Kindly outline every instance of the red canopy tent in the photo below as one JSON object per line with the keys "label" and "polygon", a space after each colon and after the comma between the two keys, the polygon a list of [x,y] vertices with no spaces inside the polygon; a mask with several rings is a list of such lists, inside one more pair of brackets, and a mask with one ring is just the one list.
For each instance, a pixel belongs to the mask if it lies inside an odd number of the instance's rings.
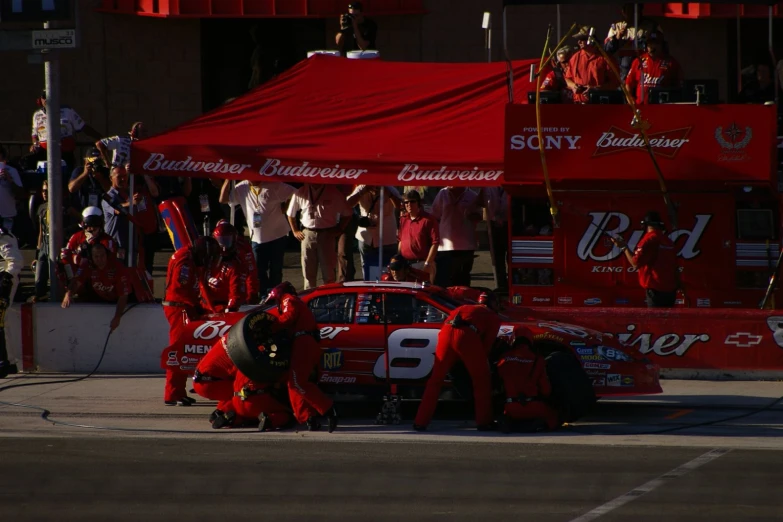
{"label": "red canopy tent", "polygon": [[[276,181],[392,185],[497,185],[502,183],[504,111],[507,100],[507,63],[415,63],[349,59],[316,54],[273,80],[212,111],[164,133],[133,143],[133,171],[159,175],[243,179],[262,178]],[[528,72],[532,60],[513,62],[516,93],[531,91]]]}

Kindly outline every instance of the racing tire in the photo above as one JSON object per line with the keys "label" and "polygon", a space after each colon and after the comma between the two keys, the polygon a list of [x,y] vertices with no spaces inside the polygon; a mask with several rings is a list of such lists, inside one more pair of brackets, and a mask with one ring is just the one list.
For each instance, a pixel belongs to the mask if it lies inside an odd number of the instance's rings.
{"label": "racing tire", "polygon": [[240,372],[252,380],[264,383],[270,383],[278,381],[290,367],[291,348],[292,343],[285,332],[272,333],[272,328],[278,319],[265,312],[257,311],[249,314],[232,326],[226,337],[226,350],[229,357]]}
{"label": "racing tire", "polygon": [[551,398],[554,406],[558,411],[559,419],[561,423],[573,422],[589,413],[597,400],[591,381],[575,357],[568,352],[556,351],[546,356],[546,369],[552,388]]}

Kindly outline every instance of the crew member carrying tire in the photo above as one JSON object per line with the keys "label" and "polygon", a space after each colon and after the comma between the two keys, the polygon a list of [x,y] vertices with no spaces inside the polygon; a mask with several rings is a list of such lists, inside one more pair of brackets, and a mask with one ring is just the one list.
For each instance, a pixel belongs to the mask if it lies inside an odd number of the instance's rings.
{"label": "crew member carrying tire", "polygon": [[[201,289],[206,271],[219,259],[220,247],[213,237],[198,237],[193,244],[178,249],[171,257],[167,272],[165,297],[163,303],[163,309],[170,326],[169,346],[176,345],[187,322],[198,318],[202,312],[200,305],[201,297]],[[186,383],[188,374],[178,369],[163,365],[166,372],[166,382],[164,394],[165,405],[191,406],[196,401],[186,395]],[[168,346],[163,352],[169,352]]]}
{"label": "crew member carrying tire", "polygon": [[547,375],[545,359],[532,352],[531,333],[526,327],[516,327],[511,345],[501,354],[497,364],[498,372],[504,386],[507,399],[500,425],[501,431],[508,433],[515,431],[531,431],[554,430],[558,425],[558,412],[547,403],[552,391],[551,385]]}
{"label": "crew member carrying tire", "polygon": [[237,238],[236,228],[225,220],[221,220],[215,228],[212,235],[220,247],[220,257],[219,262],[209,267],[207,279],[208,303],[213,313],[222,313],[238,311],[240,306],[245,302],[247,292],[246,287],[247,275],[245,266],[236,258]]}
{"label": "crew member carrying tire", "polygon": [[0,271],[0,378],[4,378],[8,375],[17,373],[18,369],[15,364],[10,363],[6,347],[5,326],[5,315],[7,310],[13,302],[19,279],[19,275],[24,264],[23,256],[19,249],[16,237],[10,232],[0,227],[0,256],[3,262]]}
{"label": "crew member carrying tire", "polygon": [[475,419],[478,431],[495,430],[492,409],[492,390],[490,366],[488,357],[496,340],[501,323],[500,319],[495,309],[497,303],[484,293],[477,305],[464,305],[457,308],[449,315],[439,333],[432,372],[425,389],[413,426],[415,431],[425,431],[435,411],[443,381],[451,368],[459,359],[463,362],[471,378],[473,388],[475,407]]}
{"label": "crew member carrying tire", "polygon": [[287,329],[293,339],[290,370],[287,384],[291,403],[296,420],[300,423],[306,423],[309,431],[317,431],[321,426],[320,422],[314,414],[313,410],[319,414],[327,417],[329,433],[333,432],[337,425],[338,419],[332,401],[316,384],[309,381],[309,376],[317,366],[322,353],[319,345],[320,337],[315,317],[304,302],[297,297],[296,290],[287,280],[271,290],[265,302],[278,302],[279,322],[278,329]]}

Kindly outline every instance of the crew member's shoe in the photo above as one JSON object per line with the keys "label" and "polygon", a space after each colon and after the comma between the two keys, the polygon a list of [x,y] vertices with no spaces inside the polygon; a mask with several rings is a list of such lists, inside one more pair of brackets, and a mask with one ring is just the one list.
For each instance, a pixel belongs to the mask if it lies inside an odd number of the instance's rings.
{"label": "crew member's shoe", "polygon": [[267,431],[272,431],[274,430],[271,419],[263,412],[259,416],[259,421],[258,430],[262,432]]}
{"label": "crew member's shoe", "polygon": [[209,419],[210,423],[213,423],[219,416],[223,416],[224,412],[220,409],[216,409],[210,414]]}
{"label": "crew member's shoe", "polygon": [[338,424],[338,418],[336,410],[333,406],[327,413],[328,428],[328,432],[331,433],[335,430]]}
{"label": "crew member's shoe", "polygon": [[189,402],[191,405],[196,403],[197,401],[194,399],[188,396],[186,396],[181,400]]}
{"label": "crew member's shoe", "polygon": [[0,379],[7,377],[9,375],[18,373],[18,369],[16,364],[13,364],[6,360],[2,360],[0,363]]}
{"label": "crew member's shoe", "polygon": [[164,401],[165,406],[191,406],[192,402],[189,401],[188,398],[181,398],[176,400]]}
{"label": "crew member's shoe", "polygon": [[419,432],[423,432],[427,430],[427,428],[428,427],[415,424],[413,424],[413,430]]}
{"label": "crew member's shoe", "polygon": [[306,423],[308,431],[319,431],[321,427],[321,423],[318,419],[314,417],[311,417],[307,419]]}
{"label": "crew member's shoe", "polygon": [[220,429],[226,427],[231,427],[234,423],[236,416],[235,412],[229,411],[217,417],[212,423],[212,429]]}
{"label": "crew member's shoe", "polygon": [[487,424],[477,425],[477,430],[480,431],[497,431],[498,427],[496,423],[492,422]]}

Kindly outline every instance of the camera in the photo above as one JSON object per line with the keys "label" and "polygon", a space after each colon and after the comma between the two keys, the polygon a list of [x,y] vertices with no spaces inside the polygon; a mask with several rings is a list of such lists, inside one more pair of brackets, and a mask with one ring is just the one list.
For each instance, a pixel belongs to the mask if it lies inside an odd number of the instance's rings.
{"label": "camera", "polygon": [[347,29],[351,27],[353,20],[353,15],[350,13],[346,13],[342,15],[341,20],[341,29]]}

